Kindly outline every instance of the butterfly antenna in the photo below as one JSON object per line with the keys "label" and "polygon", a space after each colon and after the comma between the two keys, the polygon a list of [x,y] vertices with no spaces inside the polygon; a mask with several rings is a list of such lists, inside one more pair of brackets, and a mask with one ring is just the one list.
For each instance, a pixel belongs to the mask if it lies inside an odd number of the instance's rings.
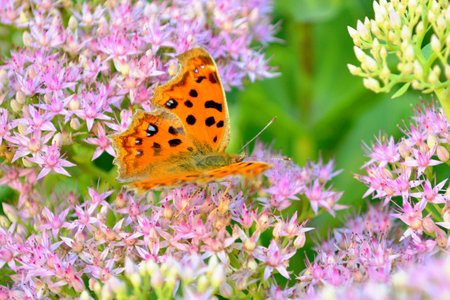
{"label": "butterfly antenna", "polygon": [[273,123],[277,118],[278,117],[274,117],[259,133],[244,145],[244,146],[238,151],[241,152],[253,141]]}

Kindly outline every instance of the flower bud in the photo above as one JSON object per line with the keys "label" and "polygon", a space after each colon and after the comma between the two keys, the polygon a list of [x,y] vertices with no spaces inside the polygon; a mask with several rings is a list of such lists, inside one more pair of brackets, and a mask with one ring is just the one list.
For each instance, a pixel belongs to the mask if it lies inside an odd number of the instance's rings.
{"label": "flower bud", "polygon": [[427,140],[427,144],[429,149],[433,149],[438,142],[436,135],[434,133],[430,133],[428,136]]}
{"label": "flower bud", "polygon": [[430,10],[428,12],[428,20],[430,23],[434,23],[436,21],[436,17],[434,12]]}
{"label": "flower bud", "polygon": [[77,95],[75,94],[72,98],[69,103],[69,107],[68,105],[69,110],[78,110],[80,107],[80,101],[78,99]]}
{"label": "flower bud", "polygon": [[70,127],[75,130],[78,130],[81,126],[81,125],[78,119],[76,118],[72,118],[74,119],[71,119],[70,123]]}
{"label": "flower bud", "polygon": [[421,228],[422,228],[422,224],[423,224],[421,220],[418,218],[414,218],[410,223],[410,227],[415,230],[417,230]]}
{"label": "flower bud", "polygon": [[69,19],[68,25],[70,29],[76,29],[78,26],[78,22],[76,18],[72,15]]}
{"label": "flower bud", "polygon": [[447,236],[443,230],[437,227],[435,227],[436,235],[436,241],[439,247],[444,248],[447,246],[448,237]]}
{"label": "flower bud", "polygon": [[416,29],[416,34],[419,35],[423,34],[424,32],[424,26],[423,21],[421,21],[417,24]]}
{"label": "flower bud", "polygon": [[435,229],[435,224],[429,216],[428,216],[424,218],[422,224],[423,222],[423,227],[427,233],[433,233]]}
{"label": "flower bud", "polygon": [[421,88],[421,84],[418,80],[414,79],[411,83],[412,88],[416,90],[420,90],[422,87]]}
{"label": "flower bud", "polygon": [[417,1],[415,0],[409,0],[408,3],[408,7],[410,11],[414,11],[417,7]]}
{"label": "flower bud", "polygon": [[253,252],[256,247],[256,244],[255,239],[251,238],[247,238],[249,239],[246,239],[243,246],[244,246],[244,250],[251,252]]}
{"label": "flower bud", "polygon": [[225,298],[230,298],[232,294],[233,290],[231,286],[229,284],[225,283],[224,283],[219,287],[220,295]]}
{"label": "flower bud", "polygon": [[380,52],[381,59],[382,58],[386,58],[387,56],[387,51],[385,47],[383,46],[382,45]]}
{"label": "flower bud", "polygon": [[302,248],[305,244],[306,240],[306,236],[304,232],[301,232],[294,241],[294,246],[297,250],[298,249]]}
{"label": "flower bud", "polygon": [[409,42],[411,39],[412,34],[410,29],[406,24],[402,26],[401,36],[402,40]]}
{"label": "flower bud", "polygon": [[438,37],[437,38],[436,34],[433,34],[431,37],[431,46],[432,50],[436,53],[439,53],[441,48],[441,44]]}
{"label": "flower bud", "polygon": [[449,65],[445,65],[445,75],[448,80],[450,80],[450,67]]}
{"label": "flower bud", "polygon": [[28,31],[24,31],[23,36],[22,34],[22,38],[24,45],[24,46],[28,47],[31,43],[32,45],[33,39]]}
{"label": "flower bud", "polygon": [[33,163],[29,161],[26,157],[22,157],[22,163],[23,163],[25,167],[30,168],[33,166]]}
{"label": "flower bud", "polygon": [[408,45],[408,46],[405,51],[405,57],[407,61],[413,61],[415,59],[415,55],[414,48],[412,44]]}
{"label": "flower bud", "polygon": [[361,70],[360,68],[355,66],[351,64],[347,64],[347,66],[349,70],[352,75],[357,75],[361,74]]}
{"label": "flower bud", "polygon": [[418,60],[415,60],[414,63],[413,67],[414,69],[414,76],[417,78],[415,79],[419,79],[419,80],[423,78],[423,70],[421,65]]}
{"label": "flower bud", "polygon": [[28,23],[29,21],[28,17],[27,16],[23,10],[22,10],[19,15],[19,22],[22,24]]}
{"label": "flower bud", "polygon": [[369,32],[364,24],[359,20],[357,22],[357,30],[359,34],[360,37],[365,41],[369,41],[371,37]]}
{"label": "flower bud", "polygon": [[392,8],[389,11],[390,23],[392,28],[395,29],[400,29],[401,27],[401,20],[396,11]]}
{"label": "flower bud", "polygon": [[439,79],[437,78],[439,77],[434,70],[434,68],[430,73],[428,77],[428,81],[432,84],[437,84]]}
{"label": "flower bud", "polygon": [[449,159],[449,154],[448,150],[444,147],[440,145],[437,148],[437,155],[440,161],[441,160],[443,162],[447,162]]}
{"label": "flower bud", "polygon": [[354,51],[357,58],[360,62],[365,62],[366,56],[366,54],[361,49],[356,46],[354,46]]}
{"label": "flower bud", "polygon": [[373,91],[378,92],[380,88],[379,82],[375,79],[370,77],[363,79],[363,83],[365,87]]}
{"label": "flower bud", "polygon": [[61,133],[59,131],[58,133],[54,135],[52,141],[52,145],[55,144],[56,144],[58,148],[62,146],[63,142],[63,137]]}
{"label": "flower bud", "polygon": [[376,61],[371,57],[367,55],[366,54],[366,59],[365,57],[366,64],[369,70],[373,72],[377,70],[378,69],[378,65]]}
{"label": "flower bud", "polygon": [[167,219],[171,219],[173,216],[173,210],[170,206],[170,205],[167,204],[164,208],[163,211],[163,217]]}
{"label": "flower bud", "polygon": [[354,39],[359,39],[359,35],[358,31],[357,31],[351,27],[349,26],[347,26],[348,31],[351,38],[352,37]]}
{"label": "flower bud", "polygon": [[443,15],[439,15],[437,19],[437,25],[438,29],[442,32],[446,29],[447,25],[446,21]]}
{"label": "flower bud", "polygon": [[151,279],[150,282],[152,286],[156,289],[161,288],[164,282],[164,277],[163,277],[159,268],[155,268],[153,271],[148,273],[151,275]]}

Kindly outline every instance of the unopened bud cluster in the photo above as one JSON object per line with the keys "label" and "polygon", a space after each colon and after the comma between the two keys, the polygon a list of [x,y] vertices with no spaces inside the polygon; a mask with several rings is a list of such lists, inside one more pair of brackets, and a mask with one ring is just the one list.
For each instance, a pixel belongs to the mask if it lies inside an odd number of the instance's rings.
{"label": "unopened bud cluster", "polygon": [[437,92],[439,99],[450,77],[450,66],[448,62],[450,39],[449,29],[450,23],[450,8],[448,1],[410,0],[398,0],[389,2],[383,0],[373,2],[373,6],[375,15],[374,19],[365,18],[364,23],[358,19],[356,29],[347,27],[355,45],[354,50],[357,58],[361,66],[347,65],[352,74],[362,77],[365,87],[376,92],[388,92],[398,83],[406,84],[393,97],[397,97],[406,92],[409,86],[427,93]]}

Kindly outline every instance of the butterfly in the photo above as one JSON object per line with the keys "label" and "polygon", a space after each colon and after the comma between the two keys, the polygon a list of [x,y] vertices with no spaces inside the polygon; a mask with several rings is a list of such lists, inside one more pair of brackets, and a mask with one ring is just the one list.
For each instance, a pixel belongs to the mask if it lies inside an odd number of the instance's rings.
{"label": "butterfly", "polygon": [[245,154],[231,155],[224,152],[230,140],[230,123],[226,98],[216,64],[210,54],[204,48],[194,48],[177,56],[180,66],[178,74],[165,84],[155,88],[151,102],[157,109],[151,112],[137,111],[132,118],[129,126],[124,132],[111,135],[112,145],[116,152],[114,163],[118,166],[119,174],[117,181],[122,182],[130,182],[127,186],[139,193],[144,193],[149,190],[167,187],[174,187],[190,184],[202,185],[214,181],[221,181],[231,176],[241,176],[249,180],[274,166],[268,163],[253,161],[244,161]]}

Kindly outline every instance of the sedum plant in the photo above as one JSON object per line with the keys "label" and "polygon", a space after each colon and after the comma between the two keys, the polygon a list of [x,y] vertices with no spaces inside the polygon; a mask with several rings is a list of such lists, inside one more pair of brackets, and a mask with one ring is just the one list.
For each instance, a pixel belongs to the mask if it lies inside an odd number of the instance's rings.
{"label": "sedum plant", "polygon": [[450,72],[449,56],[450,52],[450,8],[448,1],[410,0],[397,0],[388,2],[384,0],[373,2],[375,18],[371,19],[366,17],[364,21],[358,20],[356,28],[347,27],[355,45],[354,50],[360,66],[348,65],[350,72],[354,75],[363,77],[363,82],[365,87],[376,92],[389,92],[399,84],[403,84],[392,97],[399,97],[411,87],[424,93],[435,93],[446,115],[450,117],[450,92],[449,88]]}

